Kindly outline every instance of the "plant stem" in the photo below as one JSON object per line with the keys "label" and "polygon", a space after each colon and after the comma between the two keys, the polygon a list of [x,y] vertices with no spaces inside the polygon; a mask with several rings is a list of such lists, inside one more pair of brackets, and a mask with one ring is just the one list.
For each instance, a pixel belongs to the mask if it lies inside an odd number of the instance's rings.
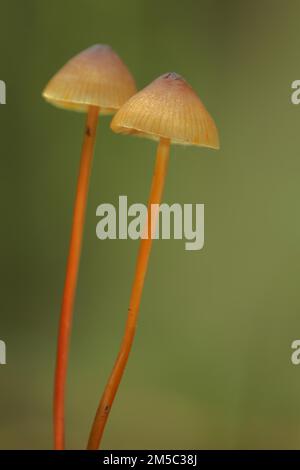
{"label": "plant stem", "polygon": [[[99,447],[106,423],[110,411],[121,380],[127,363],[129,354],[131,349],[135,333],[139,310],[140,303],[152,244],[152,238],[151,234],[155,234],[155,221],[156,217],[151,217],[152,204],[160,204],[169,160],[170,141],[166,139],[161,139],[158,147],[154,173],[148,207],[148,238],[141,239],[138,255],[135,274],[128,311],[128,316],[124,334],[119,352],[111,374],[106,386],[98,408],[95,417],[91,431],[87,448],[89,450],[95,450]],[[151,227],[151,219],[153,223]]]}
{"label": "plant stem", "polygon": [[74,300],[76,291],[77,278],[80,259],[83,232],[87,199],[96,132],[99,114],[99,108],[94,106],[90,106],[88,111],[84,139],[82,149],[80,166],[73,212],[73,218],[70,241],[62,303],[58,336],[56,366],[54,392],[54,449],[59,450],[64,449],[65,443],[65,395],[69,348],[71,332]]}

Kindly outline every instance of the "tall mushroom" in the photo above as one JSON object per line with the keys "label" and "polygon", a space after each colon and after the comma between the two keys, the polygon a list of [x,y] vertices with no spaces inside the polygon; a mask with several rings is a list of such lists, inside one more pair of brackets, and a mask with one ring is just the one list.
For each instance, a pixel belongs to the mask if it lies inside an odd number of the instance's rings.
{"label": "tall mushroom", "polygon": [[175,73],[168,73],[163,75],[128,100],[120,109],[113,118],[111,125],[112,130],[118,133],[138,135],[150,138],[159,141],[153,178],[148,207],[148,219],[147,223],[148,237],[141,239],[129,305],[127,322],[119,353],[98,407],[89,438],[88,449],[95,449],[99,447],[108,416],[125,368],[134,338],[142,292],[152,244],[152,239],[155,232],[155,221],[157,213],[157,206],[161,200],[169,158],[170,143],[199,146],[219,149],[219,142],[218,133],[214,121],[192,88],[182,77]]}
{"label": "tall mushroom", "polygon": [[134,80],[127,68],[110,46],[97,44],[83,51],[70,60],[50,81],[43,92],[43,96],[47,101],[60,108],[85,112],[87,115],[76,194],[73,215],[73,219],[60,318],[57,353],[54,394],[54,449],[64,449],[64,404],[69,345],[70,339],[73,309],[79,264],[90,173],[99,114],[110,114],[116,112],[124,102],[134,94],[136,90]]}

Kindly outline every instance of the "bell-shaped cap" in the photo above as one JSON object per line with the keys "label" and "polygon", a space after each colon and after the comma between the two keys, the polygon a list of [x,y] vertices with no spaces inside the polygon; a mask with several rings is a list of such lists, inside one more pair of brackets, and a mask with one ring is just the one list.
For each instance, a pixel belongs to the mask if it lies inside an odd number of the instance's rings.
{"label": "bell-shaped cap", "polygon": [[62,108],[80,111],[86,111],[90,105],[100,107],[100,113],[105,114],[115,113],[136,91],[134,79],[125,65],[110,46],[97,44],[83,51],[68,61],[54,76],[47,85],[43,93],[43,97],[48,101],[54,105]]}
{"label": "bell-shaped cap", "polygon": [[175,73],[167,73],[158,78],[142,90],[130,98],[120,109],[113,118],[111,125],[112,130],[118,133],[142,135],[156,140],[162,138],[166,138],[171,140],[171,142],[188,145],[195,145],[217,149],[219,148],[219,143],[218,132],[214,121],[196,94],[191,87],[182,77]]}

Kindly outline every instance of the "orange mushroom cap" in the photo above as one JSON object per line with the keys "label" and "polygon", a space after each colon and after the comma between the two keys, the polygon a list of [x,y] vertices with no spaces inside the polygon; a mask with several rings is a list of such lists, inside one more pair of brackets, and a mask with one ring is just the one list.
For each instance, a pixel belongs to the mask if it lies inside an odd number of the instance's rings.
{"label": "orange mushroom cap", "polygon": [[196,94],[188,83],[179,75],[175,73],[166,73],[155,80],[142,90],[131,97],[119,110],[114,117],[111,123],[111,129],[117,133],[141,135],[157,140],[161,138],[166,138],[175,143],[187,145],[195,145],[217,149],[219,148],[219,141],[218,132],[214,121]]}
{"label": "orange mushroom cap", "polygon": [[55,106],[62,108],[86,112],[89,106],[95,106],[100,107],[100,113],[105,114],[110,114],[115,112],[136,92],[136,88],[134,80],[128,69],[111,47],[107,45],[97,44],[83,51],[68,61],[54,76],[49,82],[43,92],[43,97]]}

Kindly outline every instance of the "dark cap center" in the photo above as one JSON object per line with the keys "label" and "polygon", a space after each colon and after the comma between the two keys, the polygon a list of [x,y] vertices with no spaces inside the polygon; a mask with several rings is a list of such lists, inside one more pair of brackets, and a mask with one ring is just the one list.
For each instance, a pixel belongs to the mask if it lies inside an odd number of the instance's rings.
{"label": "dark cap center", "polygon": [[180,75],[175,72],[170,72],[165,74],[164,73],[163,78],[166,79],[176,80],[180,80],[183,78]]}

